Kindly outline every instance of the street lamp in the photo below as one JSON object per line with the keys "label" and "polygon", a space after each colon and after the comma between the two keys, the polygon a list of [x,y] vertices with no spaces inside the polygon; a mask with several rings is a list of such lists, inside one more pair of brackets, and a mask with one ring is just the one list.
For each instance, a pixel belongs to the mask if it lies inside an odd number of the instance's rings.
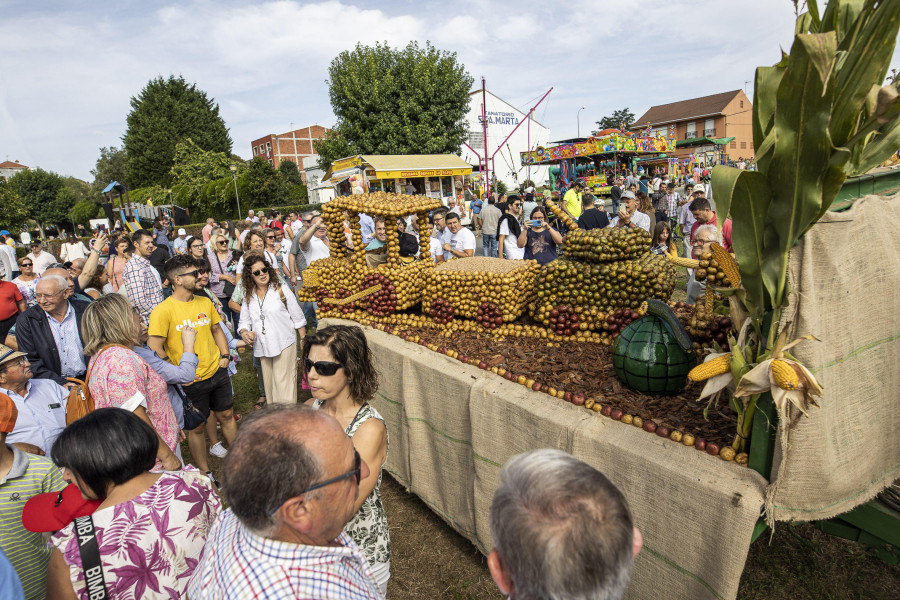
{"label": "street lamp", "polygon": [[241,218],[242,214],[240,206],[240,202],[236,180],[236,174],[237,168],[235,164],[230,165],[230,169],[232,173],[234,184],[237,203],[238,213],[238,218]]}
{"label": "street lamp", "polygon": [[582,106],[578,111],[577,113],[578,133],[577,137],[581,138],[580,137],[580,112],[586,108],[587,107]]}

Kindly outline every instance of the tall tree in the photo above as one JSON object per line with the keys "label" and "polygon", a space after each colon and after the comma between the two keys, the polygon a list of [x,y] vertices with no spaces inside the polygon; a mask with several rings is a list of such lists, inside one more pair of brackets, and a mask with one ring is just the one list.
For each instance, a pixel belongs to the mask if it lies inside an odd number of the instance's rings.
{"label": "tall tree", "polygon": [[69,212],[77,201],[77,195],[73,192],[64,187],[64,180],[55,173],[36,168],[32,170],[24,170],[11,177],[8,184],[21,200],[28,212],[30,217],[39,223],[42,234],[45,225],[53,224],[57,225],[69,222]]}
{"label": "tall tree", "polygon": [[613,111],[612,115],[604,116],[601,120],[596,122],[599,130],[614,128],[628,129],[635,122],[635,115],[627,108]]}
{"label": "tall tree", "polygon": [[3,222],[9,230],[13,230],[24,223],[28,218],[28,211],[16,192],[13,189],[6,180],[0,179],[0,206],[2,206],[2,212]]}
{"label": "tall tree", "polygon": [[188,84],[183,77],[170,76],[167,80],[159,77],[148,82],[139,95],[131,99],[132,109],[127,118],[127,130],[123,138],[124,148],[127,154],[126,178],[131,187],[140,187],[155,184],[167,187],[171,185],[172,177],[171,169],[173,165],[176,144],[190,137],[196,145],[206,151],[230,153],[232,145],[228,130],[219,114],[219,106],[194,84]]}
{"label": "tall tree", "polygon": [[91,170],[91,174],[94,178],[92,185],[93,190],[98,194],[111,182],[116,181],[127,186],[127,181],[125,173],[127,159],[127,155],[124,149],[112,146],[100,148],[100,155],[96,162],[95,168]]}
{"label": "tall tree", "polygon": [[288,186],[281,176],[268,161],[260,157],[256,157],[247,163],[247,196],[246,204],[242,203],[244,211],[250,208],[264,206],[274,206],[279,204],[286,195]]}
{"label": "tall tree", "polygon": [[379,43],[373,47],[359,45],[352,51],[341,52],[332,62],[329,69],[329,96],[337,121],[333,134],[314,143],[323,165],[341,157],[356,153],[377,154],[430,154],[458,152],[468,132],[464,118],[469,106],[469,94],[473,81],[454,53],[437,50],[428,41],[423,49],[414,41],[401,50]]}
{"label": "tall tree", "polygon": [[285,159],[280,162],[278,170],[285,182],[292,185],[302,185],[303,181],[297,164],[290,160]]}

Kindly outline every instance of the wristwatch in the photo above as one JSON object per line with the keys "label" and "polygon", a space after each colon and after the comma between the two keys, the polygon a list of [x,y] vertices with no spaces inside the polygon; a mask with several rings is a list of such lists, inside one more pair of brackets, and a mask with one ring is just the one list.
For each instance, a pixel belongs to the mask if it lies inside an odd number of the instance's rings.
{"label": "wristwatch", "polygon": [[230,362],[232,358],[230,354],[226,355],[227,354],[221,354],[220,357],[222,359],[228,359]]}

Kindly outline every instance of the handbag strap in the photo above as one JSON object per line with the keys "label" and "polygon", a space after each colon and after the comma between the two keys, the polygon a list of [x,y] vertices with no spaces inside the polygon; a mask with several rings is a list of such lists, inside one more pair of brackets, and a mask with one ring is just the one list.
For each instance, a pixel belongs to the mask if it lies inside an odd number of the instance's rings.
{"label": "handbag strap", "polygon": [[93,362],[88,368],[86,374],[85,379],[85,383],[88,383],[90,379],[90,375],[92,367],[96,364],[96,361],[104,351],[108,349],[116,346],[125,348],[126,347],[120,344],[112,343],[111,344],[107,344],[101,347],[99,351],[95,354]]}
{"label": "handbag strap", "polygon": [[74,519],[75,528],[82,565],[87,596],[93,600],[99,600],[108,598],[95,529],[91,514]]}

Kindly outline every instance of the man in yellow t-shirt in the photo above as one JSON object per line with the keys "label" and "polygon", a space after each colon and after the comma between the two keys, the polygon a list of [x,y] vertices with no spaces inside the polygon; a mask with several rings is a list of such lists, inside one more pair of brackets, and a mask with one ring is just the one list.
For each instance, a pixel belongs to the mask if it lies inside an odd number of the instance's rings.
{"label": "man in yellow t-shirt", "polygon": [[[178,255],[165,263],[166,278],[172,283],[173,294],[154,308],[149,320],[149,337],[147,345],[161,357],[179,365],[183,351],[181,332],[186,324],[197,331],[194,350],[199,359],[194,383],[182,385],[186,397],[192,402],[195,408],[208,418],[213,411],[221,425],[226,442],[230,445],[237,431],[233,416],[233,398],[231,382],[227,370],[230,358],[227,340],[219,324],[221,319],[211,301],[205,296],[196,296],[198,269],[196,262],[190,255]],[[205,430],[205,424],[187,432],[188,441],[195,466],[205,473],[216,483],[208,466]]]}
{"label": "man in yellow t-shirt", "polygon": [[582,210],[582,195],[587,186],[583,179],[575,179],[573,186],[565,193],[564,198],[563,207],[565,212],[576,221],[581,216]]}

